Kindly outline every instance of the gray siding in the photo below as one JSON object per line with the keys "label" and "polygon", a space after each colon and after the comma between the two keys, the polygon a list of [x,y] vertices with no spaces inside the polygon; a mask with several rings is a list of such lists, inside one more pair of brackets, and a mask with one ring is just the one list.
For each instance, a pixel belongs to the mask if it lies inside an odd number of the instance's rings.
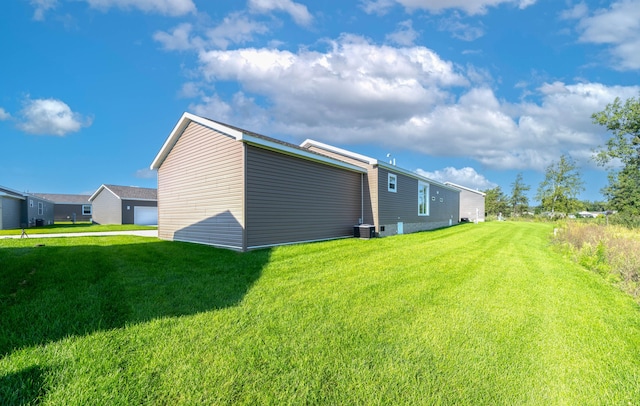
{"label": "gray siding", "polygon": [[18,199],[2,196],[0,196],[0,229],[16,229],[21,227],[21,208],[24,203],[24,200]]}
{"label": "gray siding", "polygon": [[306,148],[310,151],[326,156],[336,159],[340,161],[364,168],[369,168],[372,166],[367,163],[357,159],[353,158],[315,146],[312,145]]}
{"label": "gray siding", "polygon": [[377,179],[377,172],[374,170],[372,165],[350,157],[323,149],[312,145],[306,149],[308,150],[360,167],[368,170],[368,174],[365,175],[363,187],[364,187],[364,205],[363,210],[362,223],[367,224],[377,224],[377,198],[378,194]]}
{"label": "gray siding", "polygon": [[157,201],[126,200],[124,198],[121,205],[122,219],[122,224],[134,224],[134,207],[157,207]]}
{"label": "gray siding", "polygon": [[23,202],[26,208],[22,213],[22,223],[27,224],[29,228],[35,226],[37,220],[42,220],[44,225],[49,225],[54,224],[54,203],[45,199],[30,195],[26,195],[26,201]]}
{"label": "gray siding", "polygon": [[[89,221],[92,219],[92,215],[82,215],[82,204],[66,204],[56,203],[54,207],[54,221],[73,221],[74,215],[75,213],[75,221]],[[91,205],[88,201],[86,205]]]}
{"label": "gray siding", "polygon": [[[427,230],[450,225],[457,224],[459,219],[459,196],[458,192],[427,182],[429,186],[429,215],[425,216],[418,215],[418,188],[419,180],[384,168],[378,168],[378,184],[379,220],[377,229],[381,236],[397,234],[397,223],[402,221],[405,233]],[[397,175],[397,193],[388,192],[388,173],[393,173]]]}
{"label": "gray siding", "polygon": [[460,193],[460,217],[469,219],[469,221],[485,221],[485,198],[483,195],[462,189]]}
{"label": "gray siding", "polygon": [[192,122],[187,127],[158,170],[158,236],[163,239],[194,242],[243,250],[244,203],[243,178],[243,145],[232,138],[208,128]]}
{"label": "gray siding", "polygon": [[431,184],[430,187],[430,210],[429,221],[440,223],[440,224],[447,223],[452,219],[452,224],[457,224],[459,221],[459,202],[460,196],[458,192],[437,185]]}
{"label": "gray siding", "polygon": [[103,189],[92,201],[93,217],[93,221],[99,224],[122,224],[121,200],[107,189]]}
{"label": "gray siding", "polygon": [[362,216],[362,199],[361,188],[362,174],[247,145],[246,155],[246,200],[247,248],[252,248],[278,244],[327,239],[353,236],[353,227]]}

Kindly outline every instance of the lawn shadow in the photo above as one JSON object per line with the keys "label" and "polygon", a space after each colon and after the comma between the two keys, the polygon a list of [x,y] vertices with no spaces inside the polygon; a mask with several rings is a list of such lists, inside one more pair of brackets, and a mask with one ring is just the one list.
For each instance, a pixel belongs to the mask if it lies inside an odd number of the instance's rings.
{"label": "lawn shadow", "polygon": [[163,241],[141,237],[95,237],[16,240],[0,248],[0,358],[20,348],[56,341],[71,335],[83,335],[158,318],[189,315],[237,305],[260,276],[263,268],[269,262],[271,251],[267,249],[242,253],[195,244]]}
{"label": "lawn shadow", "polygon": [[38,366],[32,366],[15,373],[4,376],[0,376],[0,404],[5,405],[13,405],[18,406],[39,404],[41,399],[45,395],[44,380],[44,370]]}

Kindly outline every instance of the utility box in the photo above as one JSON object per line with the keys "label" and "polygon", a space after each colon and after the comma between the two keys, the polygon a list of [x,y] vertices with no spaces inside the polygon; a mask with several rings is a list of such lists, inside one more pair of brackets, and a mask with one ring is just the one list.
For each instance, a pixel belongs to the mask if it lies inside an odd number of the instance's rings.
{"label": "utility box", "polygon": [[367,239],[374,238],[375,236],[375,227],[374,225],[364,224],[359,224],[361,225],[354,226],[354,237],[363,239]]}

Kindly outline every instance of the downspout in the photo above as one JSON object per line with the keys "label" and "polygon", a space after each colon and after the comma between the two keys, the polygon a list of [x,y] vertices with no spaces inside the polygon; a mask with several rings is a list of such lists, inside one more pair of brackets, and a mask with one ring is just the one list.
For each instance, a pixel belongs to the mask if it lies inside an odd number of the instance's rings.
{"label": "downspout", "polygon": [[364,189],[363,191],[364,185],[364,173],[361,173],[361,222],[364,222]]}

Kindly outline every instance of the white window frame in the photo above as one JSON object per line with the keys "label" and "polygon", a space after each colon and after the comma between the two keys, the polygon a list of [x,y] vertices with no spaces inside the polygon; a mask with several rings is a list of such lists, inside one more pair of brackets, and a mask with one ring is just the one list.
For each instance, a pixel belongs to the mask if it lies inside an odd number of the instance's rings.
{"label": "white window frame", "polygon": [[44,206],[43,202],[38,202],[38,207],[37,209],[38,215],[43,215],[44,213]]}
{"label": "white window frame", "polygon": [[33,199],[29,199],[29,204],[30,208],[33,208],[34,207],[34,203]]}
{"label": "white window frame", "polygon": [[418,216],[429,216],[430,211],[430,207],[429,196],[430,187],[429,183],[418,181]]}
{"label": "white window frame", "polygon": [[82,207],[82,215],[92,215],[92,205],[88,204],[83,204]]}
{"label": "white window frame", "polygon": [[397,193],[397,189],[398,181],[397,183],[398,178],[396,174],[389,173],[388,176],[388,191],[393,193]]}

